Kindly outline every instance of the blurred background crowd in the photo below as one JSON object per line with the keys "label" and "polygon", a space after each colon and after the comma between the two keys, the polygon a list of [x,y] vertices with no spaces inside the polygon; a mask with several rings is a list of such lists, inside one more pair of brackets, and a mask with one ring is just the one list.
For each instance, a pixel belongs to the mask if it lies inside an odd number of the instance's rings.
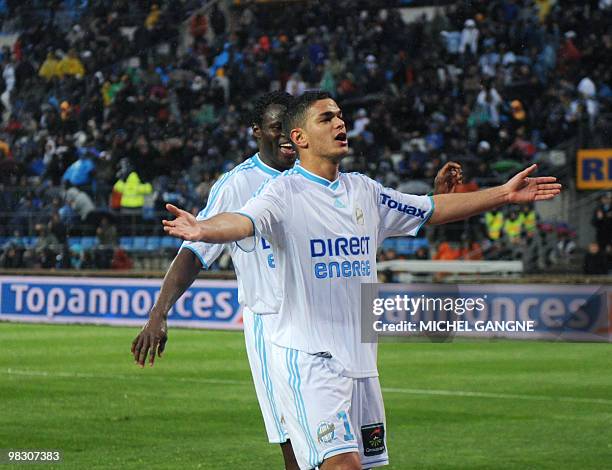
{"label": "blurred background crowd", "polygon": [[[296,95],[316,87],[330,92],[344,108],[352,153],[343,165],[347,170],[364,172],[387,186],[415,194],[429,193],[437,170],[449,159],[463,164],[465,180],[459,191],[472,191],[499,183],[534,161],[571,189],[575,149],[612,147],[612,1],[503,0],[420,3],[445,6],[412,16],[399,8],[401,1],[272,2],[103,0],[0,1],[4,45],[0,52],[0,235],[2,239],[1,268],[142,268],[142,257],[160,256],[165,263],[177,247],[164,239],[160,225],[164,204],[169,202],[197,213],[205,204],[214,179],[257,151],[246,118],[255,96],[279,88]],[[402,245],[393,239],[381,249],[380,259],[522,259],[528,272],[546,271],[557,265],[601,275],[610,271],[612,228],[612,193],[597,193],[590,220],[596,236],[579,246],[572,220],[545,220],[533,206],[513,207],[441,229],[429,229],[418,235],[423,242]],[[213,268],[228,268],[227,256]],[[555,149],[570,157],[559,163]]]}

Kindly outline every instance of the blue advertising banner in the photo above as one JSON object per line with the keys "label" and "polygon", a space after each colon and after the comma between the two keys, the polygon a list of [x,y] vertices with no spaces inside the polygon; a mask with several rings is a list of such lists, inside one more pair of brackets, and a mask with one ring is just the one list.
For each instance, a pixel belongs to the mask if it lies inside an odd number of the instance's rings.
{"label": "blue advertising banner", "polygon": [[[150,310],[158,296],[162,280],[115,278],[43,277],[0,276],[0,320],[44,322],[142,325],[147,318]],[[168,315],[169,325],[201,328],[228,329],[242,329],[242,314],[238,299],[237,285],[235,281],[221,281],[197,280],[176,303]]]}
{"label": "blue advertising banner", "polygon": [[[409,336],[441,333],[445,335],[607,341],[612,340],[612,286],[535,284],[529,285],[478,284],[468,285],[421,284],[364,284],[362,290],[362,335],[364,341],[376,341],[379,335]],[[28,322],[81,323],[128,325],[142,325],[159,294],[161,279],[0,276],[0,320]],[[219,329],[242,329],[242,313],[235,281],[197,280],[176,303],[169,313],[169,324],[173,326]]]}
{"label": "blue advertising banner", "polygon": [[612,339],[612,286],[590,285],[559,285],[541,284],[519,285],[485,284],[462,285],[418,284],[363,284],[362,289],[362,339],[366,342],[376,342],[379,336],[428,336],[432,335],[459,336],[508,337],[532,339],[556,339],[598,341],[608,341]]}

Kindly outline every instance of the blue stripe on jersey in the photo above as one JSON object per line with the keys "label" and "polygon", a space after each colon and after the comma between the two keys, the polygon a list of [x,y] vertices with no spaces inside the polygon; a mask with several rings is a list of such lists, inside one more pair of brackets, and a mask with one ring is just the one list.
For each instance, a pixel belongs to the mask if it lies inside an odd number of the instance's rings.
{"label": "blue stripe on jersey", "polygon": [[252,158],[246,160],[242,163],[223,175],[213,186],[210,193],[206,206],[198,215],[199,216],[206,217],[213,205],[215,200],[218,196],[224,184],[228,181],[229,177],[239,172],[250,169],[255,167],[255,163],[254,163]]}
{"label": "blue stripe on jersey", "polygon": [[276,176],[280,174],[281,173],[280,171],[275,169],[264,163],[261,159],[259,155],[259,152],[252,157],[253,161],[257,167],[266,173],[272,176]]}
{"label": "blue stripe on jersey", "polygon": [[[322,185],[326,187],[329,187],[334,184],[338,182],[338,179],[332,182],[313,173],[305,169],[301,165],[297,165],[293,168],[300,174],[306,178],[312,181]],[[336,188],[331,188],[334,189]]]}
{"label": "blue stripe on jersey", "polygon": [[256,340],[256,349],[259,356],[261,367],[262,380],[266,389],[267,396],[279,437],[278,436],[279,442],[287,441],[285,440],[286,434],[282,427],[278,416],[270,377],[268,372],[267,359],[263,331],[263,321],[260,315],[253,313],[254,317],[254,332]]}
{"label": "blue stripe on jersey", "polygon": [[184,248],[188,249],[193,252],[200,261],[202,263],[202,267],[208,271],[209,267],[205,260],[203,258],[201,254],[191,245],[183,245],[180,249]]}
{"label": "blue stripe on jersey", "polygon": [[416,232],[415,231],[415,236],[416,236],[424,224],[430,219],[433,214],[435,210],[435,203],[433,198],[431,195],[428,196],[432,205],[431,209],[428,214],[423,220],[420,224]]}
{"label": "blue stripe on jersey", "polygon": [[[248,253],[254,252],[257,247],[257,240],[256,225],[254,220],[251,216],[246,213],[239,211],[234,211],[236,212],[232,212],[232,213],[241,215],[248,218],[251,222],[253,226],[253,235],[252,235],[254,243],[253,242],[253,247],[251,250],[247,250],[243,248],[240,244],[240,240],[239,240],[235,242],[239,249],[240,248],[243,252]],[[246,237],[250,239],[252,237]]]}

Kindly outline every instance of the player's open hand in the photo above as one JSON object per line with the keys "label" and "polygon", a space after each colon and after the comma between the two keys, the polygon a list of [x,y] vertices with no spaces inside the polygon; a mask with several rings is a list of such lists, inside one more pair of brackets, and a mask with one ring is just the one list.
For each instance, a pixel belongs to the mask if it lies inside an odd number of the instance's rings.
{"label": "player's open hand", "polygon": [[548,176],[540,177],[529,177],[537,168],[537,164],[533,164],[513,177],[504,185],[508,192],[508,203],[525,203],[552,199],[561,192],[561,184],[557,183],[557,178]]}
{"label": "player's open hand", "polygon": [[165,318],[156,315],[152,315],[132,343],[131,352],[134,358],[136,364],[143,368],[149,355],[149,363],[152,368],[157,354],[160,358],[164,350],[168,338],[167,333],[167,322]]}
{"label": "player's open hand", "polygon": [[434,181],[434,194],[445,194],[454,193],[458,185],[463,183],[463,175],[461,165],[455,162],[449,161],[438,171]]}
{"label": "player's open hand", "polygon": [[175,216],[175,220],[163,220],[162,223],[164,227],[164,231],[169,235],[186,240],[197,241],[199,240],[199,230],[197,220],[192,214],[177,207],[171,204],[166,204],[166,209]]}

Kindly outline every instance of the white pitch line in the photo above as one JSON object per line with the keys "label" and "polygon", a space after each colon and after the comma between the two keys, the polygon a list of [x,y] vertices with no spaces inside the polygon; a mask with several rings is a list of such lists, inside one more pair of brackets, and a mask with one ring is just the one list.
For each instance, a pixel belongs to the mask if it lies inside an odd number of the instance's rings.
{"label": "white pitch line", "polygon": [[[607,405],[612,405],[612,400],[606,399],[571,397],[557,397],[545,395],[531,395],[450,390],[395,388],[383,387],[382,391],[386,393],[395,393],[415,395],[460,397],[511,400],[522,400],[577,403]],[[57,378],[107,379],[112,380],[120,379],[127,380],[140,379],[144,376],[134,375],[103,374],[81,373],[55,372],[28,370],[22,370],[9,368],[0,372],[8,375]],[[154,376],[148,375],[146,379],[171,380],[193,383],[229,385],[251,385],[253,382],[236,380],[195,378],[160,376]]]}
{"label": "white pitch line", "polygon": [[556,397],[544,395],[528,395],[500,393],[461,391],[418,389],[388,388],[381,388],[384,393],[398,393],[418,395],[428,395],[445,396],[464,397],[483,398],[498,399],[523,400],[561,402],[584,403],[593,404],[612,405],[612,400],[606,399],[571,397]]}
{"label": "white pitch line", "polygon": [[[134,375],[127,375],[113,374],[111,375],[84,373],[52,372],[28,370],[22,370],[7,368],[3,373],[10,375],[39,377],[58,378],[104,379],[114,380],[119,379],[126,380],[143,378],[142,376]],[[171,380],[182,382],[188,382],[208,384],[235,385],[250,385],[252,382],[245,381],[221,379],[204,379],[180,377],[154,376],[149,375],[146,379],[157,379],[166,381]]]}

